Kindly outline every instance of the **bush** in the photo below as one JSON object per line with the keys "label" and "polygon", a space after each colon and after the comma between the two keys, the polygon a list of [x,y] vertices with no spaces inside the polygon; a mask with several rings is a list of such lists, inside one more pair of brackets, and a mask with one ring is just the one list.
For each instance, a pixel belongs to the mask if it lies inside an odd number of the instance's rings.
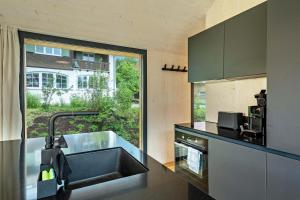
{"label": "bush", "polygon": [[88,106],[87,105],[86,101],[82,98],[77,96],[73,96],[71,99],[70,104],[72,108],[84,107]]}
{"label": "bush", "polygon": [[36,95],[34,95],[28,92],[26,96],[27,98],[27,108],[37,108],[41,107],[40,97]]}

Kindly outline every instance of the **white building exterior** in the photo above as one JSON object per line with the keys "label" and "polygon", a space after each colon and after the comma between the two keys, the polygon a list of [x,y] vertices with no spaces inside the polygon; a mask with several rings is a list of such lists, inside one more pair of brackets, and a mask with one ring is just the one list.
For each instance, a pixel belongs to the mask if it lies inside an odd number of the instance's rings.
{"label": "white building exterior", "polygon": [[[88,98],[89,92],[93,89],[89,87],[89,80],[95,73],[95,71],[89,70],[82,70],[74,69],[70,70],[60,69],[52,69],[44,67],[38,68],[40,67],[26,67],[26,75],[33,74],[29,76],[35,77],[29,80],[27,76],[27,81],[33,81],[34,83],[27,84],[27,92],[31,94],[39,96],[42,100],[43,93],[42,91],[44,79],[43,78],[43,74],[52,74],[54,84],[53,87],[67,91],[60,96],[56,94],[52,96],[51,104],[58,104],[62,103],[69,104],[73,96],[83,97],[84,98]],[[116,66],[114,56],[109,55],[109,71],[100,72],[102,73],[100,74],[108,78],[108,94],[112,96],[115,92],[116,88]],[[66,84],[63,84],[63,88],[61,84],[57,84],[58,76],[60,81],[62,77],[66,78]]]}

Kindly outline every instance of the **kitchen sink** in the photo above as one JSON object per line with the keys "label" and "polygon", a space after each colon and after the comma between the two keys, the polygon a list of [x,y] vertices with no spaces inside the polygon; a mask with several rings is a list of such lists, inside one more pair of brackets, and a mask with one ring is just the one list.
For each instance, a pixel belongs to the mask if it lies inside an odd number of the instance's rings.
{"label": "kitchen sink", "polygon": [[147,172],[148,170],[145,166],[130,155],[127,151],[120,147],[109,149],[84,152],[66,155],[67,160],[72,172],[69,176],[65,184],[66,189],[74,189],[79,188],[90,185],[100,183],[134,175]]}

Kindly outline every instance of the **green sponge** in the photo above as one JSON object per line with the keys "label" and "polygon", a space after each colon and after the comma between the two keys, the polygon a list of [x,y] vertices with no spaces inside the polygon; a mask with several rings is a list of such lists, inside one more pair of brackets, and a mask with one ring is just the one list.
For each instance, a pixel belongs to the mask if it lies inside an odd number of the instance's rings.
{"label": "green sponge", "polygon": [[49,179],[54,179],[55,178],[54,173],[54,171],[52,167],[49,172]]}
{"label": "green sponge", "polygon": [[49,179],[49,173],[45,170],[43,170],[42,173],[42,181],[50,180]]}

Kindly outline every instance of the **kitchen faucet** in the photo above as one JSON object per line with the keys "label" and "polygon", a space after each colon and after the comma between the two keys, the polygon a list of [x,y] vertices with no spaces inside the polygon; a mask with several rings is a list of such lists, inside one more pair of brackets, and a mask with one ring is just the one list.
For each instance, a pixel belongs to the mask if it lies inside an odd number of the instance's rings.
{"label": "kitchen faucet", "polygon": [[41,152],[41,164],[44,165],[52,165],[57,176],[57,180],[58,184],[62,184],[62,180],[66,180],[68,176],[71,172],[71,170],[66,159],[64,154],[61,148],[68,148],[67,142],[62,134],[59,138],[55,139],[55,124],[56,120],[60,117],[73,116],[71,117],[78,116],[97,115],[100,113],[96,111],[84,111],[82,112],[59,112],[52,115],[49,120],[48,125],[48,136],[46,136],[45,141],[46,142],[45,147]]}

